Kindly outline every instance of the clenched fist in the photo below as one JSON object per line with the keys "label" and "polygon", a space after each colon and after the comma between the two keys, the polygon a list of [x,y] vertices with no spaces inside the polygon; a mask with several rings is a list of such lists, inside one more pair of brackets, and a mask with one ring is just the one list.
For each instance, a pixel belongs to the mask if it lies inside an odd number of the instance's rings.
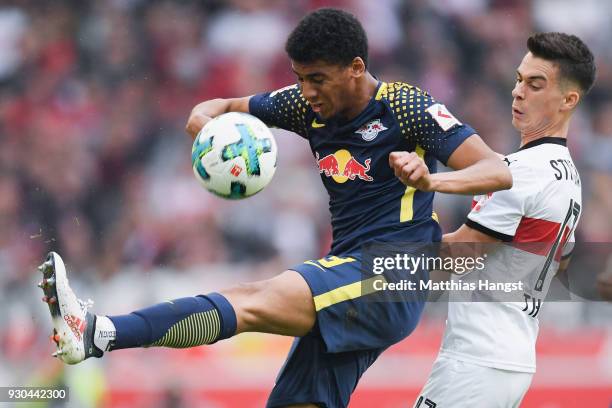
{"label": "clenched fist", "polygon": [[418,156],[415,152],[392,152],[389,156],[389,165],[394,170],[395,176],[399,178],[404,184],[415,188],[422,191],[434,191],[434,182],[428,168],[423,159]]}

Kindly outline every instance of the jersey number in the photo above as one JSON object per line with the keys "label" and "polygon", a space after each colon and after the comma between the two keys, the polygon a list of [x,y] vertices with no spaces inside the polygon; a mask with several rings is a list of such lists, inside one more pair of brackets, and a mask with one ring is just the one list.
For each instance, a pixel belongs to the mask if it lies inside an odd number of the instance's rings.
{"label": "jersey number", "polygon": [[[548,255],[543,268],[539,275],[534,289],[540,292],[542,291],[546,276],[553,260],[558,250],[564,246],[576,227],[578,219],[580,215],[581,208],[580,204],[571,199],[570,204],[564,220],[560,228],[556,238]],[[568,234],[565,234],[565,228],[569,228]]]}
{"label": "jersey number", "polygon": [[526,293],[524,293],[525,301],[525,306],[523,310],[521,311],[525,312],[531,308],[531,310],[528,314],[533,317],[535,318],[539,312],[542,302],[542,300],[538,298],[533,297]]}
{"label": "jersey number", "polygon": [[354,262],[356,260],[351,257],[346,257],[331,256],[327,257],[321,258],[315,261],[307,261],[303,263],[311,265],[318,267],[320,269],[325,270],[322,268],[332,268],[339,265],[350,262]]}
{"label": "jersey number", "polygon": [[437,404],[428,398],[424,398],[423,396],[420,396],[415,407],[416,408],[421,408],[421,406],[424,402],[425,405],[422,406],[422,408],[426,408],[424,407],[431,408],[436,408],[437,406]]}

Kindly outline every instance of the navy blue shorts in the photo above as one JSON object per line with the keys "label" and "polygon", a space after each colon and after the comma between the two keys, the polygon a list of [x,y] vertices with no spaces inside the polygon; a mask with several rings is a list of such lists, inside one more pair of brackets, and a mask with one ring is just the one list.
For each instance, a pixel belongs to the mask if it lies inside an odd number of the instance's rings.
{"label": "navy blue shorts", "polygon": [[384,293],[372,291],[372,281],[381,276],[361,272],[361,252],[354,252],[341,257],[331,256],[315,261],[309,261],[292,268],[303,276],[312,291],[318,322],[308,335],[296,339],[269,398],[267,407],[278,407],[301,403],[313,403],[326,408],[346,407],[360,377],[385,349],[403,339],[413,331],[419,321],[424,305],[424,296],[412,297],[406,299],[386,298]]}

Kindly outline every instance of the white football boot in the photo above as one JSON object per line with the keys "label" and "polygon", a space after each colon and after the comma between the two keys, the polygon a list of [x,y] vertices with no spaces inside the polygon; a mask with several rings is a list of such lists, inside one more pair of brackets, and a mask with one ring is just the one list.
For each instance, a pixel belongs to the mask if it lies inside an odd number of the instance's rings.
{"label": "white football boot", "polygon": [[104,353],[93,344],[96,316],[86,310],[94,304],[91,300],[85,302],[77,298],[69,285],[63,260],[56,252],[50,252],[43,264],[37,268],[43,273],[43,280],[39,284],[45,295],[42,300],[48,304],[54,327],[51,339],[56,343],[57,349],[52,355],[69,364],[76,364],[90,357],[101,357]]}

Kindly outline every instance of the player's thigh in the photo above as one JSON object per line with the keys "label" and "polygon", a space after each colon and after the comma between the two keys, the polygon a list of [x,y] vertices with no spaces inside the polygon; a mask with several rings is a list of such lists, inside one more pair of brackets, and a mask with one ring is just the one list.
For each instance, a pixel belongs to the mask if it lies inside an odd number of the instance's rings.
{"label": "player's thigh", "polygon": [[453,361],[444,357],[438,357],[435,361],[430,374],[417,399],[413,405],[413,408],[427,408],[439,406],[443,406],[447,401],[449,393],[451,396],[454,391],[450,389],[454,386],[451,382],[455,374],[453,371]]}
{"label": "player's thigh", "polygon": [[316,320],[316,315],[311,290],[302,276],[297,272],[289,270],[271,279],[250,283],[245,283],[221,292],[233,306],[237,317],[237,333],[252,331],[293,336],[303,336],[311,330]]}
{"label": "player's thigh", "polygon": [[467,404],[463,405],[467,407],[480,406],[485,406],[493,408],[518,408],[522,400],[530,385],[533,374],[531,373],[505,370],[489,367],[478,366],[475,369],[473,364],[464,362],[458,362],[465,367],[476,372],[473,378],[477,385],[474,395],[472,397],[470,405]]}
{"label": "player's thigh", "polygon": [[295,339],[288,356],[276,380],[266,405],[267,408],[278,408],[303,404],[307,406],[334,408],[346,408],[353,392],[363,374],[374,362],[384,349],[362,350],[338,353],[329,353],[319,331],[319,327],[316,324],[312,331],[305,336]]}
{"label": "player's thigh", "polygon": [[302,276],[310,288],[316,312],[316,321],[327,351],[333,353],[361,350],[384,349],[404,338],[412,332],[419,320],[424,306],[424,301],[416,296],[398,297],[390,291],[373,290],[373,282],[382,280],[380,276],[363,270],[361,261],[362,257],[359,250],[339,256],[332,255],[317,260],[304,262],[291,268]]}
{"label": "player's thigh", "polygon": [[446,407],[461,408],[481,407],[496,408],[511,408],[518,407],[531,382],[532,374],[528,373],[501,370],[461,361],[441,356],[435,362],[430,375],[418,398],[414,404],[414,408]]}

